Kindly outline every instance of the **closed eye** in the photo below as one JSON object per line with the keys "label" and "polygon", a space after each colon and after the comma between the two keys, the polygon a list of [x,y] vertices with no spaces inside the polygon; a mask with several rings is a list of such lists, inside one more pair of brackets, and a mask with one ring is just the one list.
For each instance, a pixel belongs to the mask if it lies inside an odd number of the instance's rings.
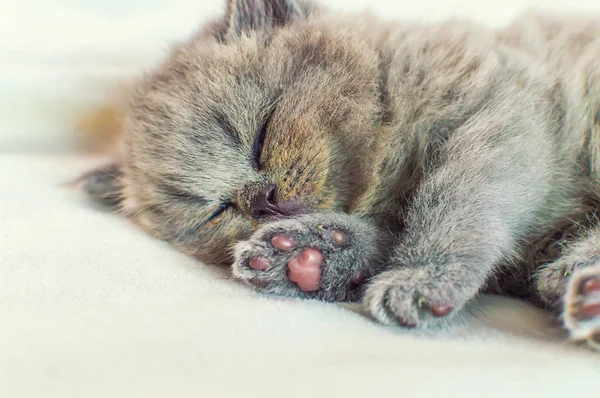
{"label": "closed eye", "polygon": [[256,135],[252,145],[252,166],[255,170],[259,171],[262,167],[261,159],[262,152],[268,129],[271,118],[275,110],[271,110],[268,115],[260,130]]}
{"label": "closed eye", "polygon": [[217,207],[202,224],[205,224],[210,222],[216,219],[217,218],[229,208],[233,206],[233,203],[229,201],[224,201],[220,203],[219,203]]}

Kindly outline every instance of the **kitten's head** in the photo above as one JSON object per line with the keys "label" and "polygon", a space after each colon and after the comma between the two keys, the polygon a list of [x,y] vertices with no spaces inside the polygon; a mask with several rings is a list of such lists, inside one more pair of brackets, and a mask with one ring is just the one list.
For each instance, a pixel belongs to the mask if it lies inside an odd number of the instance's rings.
{"label": "kitten's head", "polygon": [[289,0],[230,0],[224,19],[208,26],[190,41],[176,49],[169,60],[139,83],[131,101],[124,144],[117,163],[107,173],[93,172],[87,183],[88,190],[96,197],[109,199],[150,233],[209,263],[226,262],[233,242],[247,237],[261,224],[274,218],[291,217],[307,212],[330,211],[349,211],[355,199],[368,183],[369,156],[378,123],[379,78],[377,54],[353,32],[332,25],[310,4]]}

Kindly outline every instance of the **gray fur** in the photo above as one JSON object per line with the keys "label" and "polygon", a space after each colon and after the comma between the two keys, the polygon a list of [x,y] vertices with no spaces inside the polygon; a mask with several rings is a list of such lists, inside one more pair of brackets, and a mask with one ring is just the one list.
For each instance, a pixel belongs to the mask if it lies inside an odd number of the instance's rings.
{"label": "gray fur", "polygon": [[[338,16],[311,5],[290,0],[230,0],[225,18],[210,25],[175,51],[169,59],[139,83],[132,99],[120,160],[121,209],[147,231],[206,262],[233,264],[235,276],[247,282],[256,276],[246,263],[254,253],[271,258],[276,265],[267,275],[270,285],[257,288],[269,293],[325,299],[349,299],[354,294],[347,277],[357,269],[368,269],[371,277],[362,300],[378,321],[423,327],[450,317],[479,292],[504,274],[525,275],[516,282],[551,306],[565,308],[568,279],[557,276],[564,269],[596,262],[595,232],[581,233],[582,241],[568,244],[554,238],[542,239],[596,209],[599,199],[595,193],[600,177],[600,26],[598,20],[530,15],[497,32],[461,20],[433,24],[385,23],[368,15]],[[296,235],[302,247],[317,247],[325,254],[323,290],[314,294],[303,293],[286,278],[285,267],[288,256],[273,252],[264,242],[275,229]],[[301,202],[310,215],[279,221],[253,217],[250,198],[266,184],[274,184],[282,201]],[[351,245],[333,250],[316,225],[335,225],[351,234]],[[253,142],[262,128],[268,129],[259,168],[252,159]],[[534,275],[541,254],[550,246],[564,248],[544,260],[544,269]],[[432,317],[433,306],[451,306],[454,310],[447,317]],[[216,208],[227,209],[216,217]]]}

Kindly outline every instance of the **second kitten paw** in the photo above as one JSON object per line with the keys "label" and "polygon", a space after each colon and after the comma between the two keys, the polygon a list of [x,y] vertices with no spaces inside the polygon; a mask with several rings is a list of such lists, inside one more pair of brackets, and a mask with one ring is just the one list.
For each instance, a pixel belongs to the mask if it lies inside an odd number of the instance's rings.
{"label": "second kitten paw", "polygon": [[424,327],[452,317],[477,291],[465,290],[450,280],[440,276],[434,277],[425,269],[407,269],[390,270],[375,278],[365,293],[364,302],[370,314],[383,324],[395,324],[406,328]]}
{"label": "second kitten paw", "polygon": [[600,350],[600,265],[596,265],[588,268],[581,269],[574,273],[569,282],[564,302],[563,321],[570,334],[571,339],[577,341],[586,341],[593,349]]}

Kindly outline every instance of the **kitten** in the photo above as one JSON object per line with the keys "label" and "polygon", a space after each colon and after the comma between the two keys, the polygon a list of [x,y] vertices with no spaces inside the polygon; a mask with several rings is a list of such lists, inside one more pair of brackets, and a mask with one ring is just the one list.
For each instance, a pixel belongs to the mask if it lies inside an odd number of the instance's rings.
{"label": "kitten", "polygon": [[114,165],[85,175],[88,194],[121,210],[146,231],[204,262],[232,265],[234,276],[262,293],[326,300],[361,300],[377,321],[409,327],[425,327],[449,319],[481,290],[503,291],[536,301],[561,315],[573,338],[600,345],[600,231],[595,214],[599,204],[596,188],[600,179],[600,25],[594,20],[529,16],[497,32],[461,20],[433,24],[385,23],[371,16],[338,16],[310,2],[294,0],[229,0],[225,17],[204,27],[194,38],[176,48],[168,60],[139,83],[131,99],[123,144]]}

